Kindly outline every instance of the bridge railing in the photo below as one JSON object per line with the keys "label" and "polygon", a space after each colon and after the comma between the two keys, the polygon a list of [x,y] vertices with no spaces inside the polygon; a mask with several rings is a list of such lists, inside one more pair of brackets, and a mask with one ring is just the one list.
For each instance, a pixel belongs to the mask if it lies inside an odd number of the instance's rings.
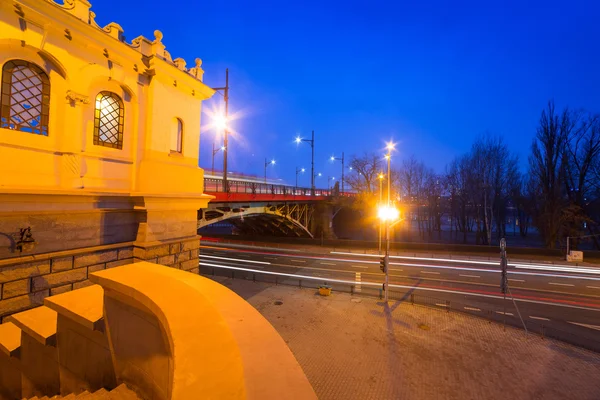
{"label": "bridge railing", "polygon": [[[266,183],[232,180],[228,180],[229,193],[261,194],[291,196],[313,196],[313,191],[309,188],[305,188],[283,185],[279,185]],[[204,191],[208,193],[220,193],[224,192],[223,187],[223,182],[221,179],[209,178],[204,178]],[[334,190],[318,189],[314,189],[314,197],[325,196],[331,196],[335,194]],[[352,193],[343,193],[344,196],[350,196],[355,195]]]}

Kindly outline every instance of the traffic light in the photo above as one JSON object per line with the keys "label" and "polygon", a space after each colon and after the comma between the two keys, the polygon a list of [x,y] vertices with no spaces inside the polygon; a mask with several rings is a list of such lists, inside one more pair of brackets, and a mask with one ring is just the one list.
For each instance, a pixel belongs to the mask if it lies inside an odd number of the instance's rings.
{"label": "traffic light", "polygon": [[385,273],[386,271],[386,266],[385,257],[381,257],[380,260],[380,270]]}

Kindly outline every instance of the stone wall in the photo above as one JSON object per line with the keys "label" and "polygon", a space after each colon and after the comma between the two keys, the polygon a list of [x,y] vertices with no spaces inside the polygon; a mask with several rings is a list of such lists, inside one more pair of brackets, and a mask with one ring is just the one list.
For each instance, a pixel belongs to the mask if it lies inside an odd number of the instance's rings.
{"label": "stone wall", "polygon": [[132,242],[67,251],[0,260],[0,320],[12,314],[41,305],[45,297],[73,290],[90,285],[89,274],[93,272],[143,260],[153,262],[198,274],[199,237],[194,239],[176,240],[144,247],[136,245]]}
{"label": "stone wall", "polygon": [[200,242],[200,237],[191,239],[167,241],[161,243],[145,247],[138,245],[134,246],[133,251],[134,261],[146,261],[164,265],[188,271],[195,273],[199,273],[198,262]]}

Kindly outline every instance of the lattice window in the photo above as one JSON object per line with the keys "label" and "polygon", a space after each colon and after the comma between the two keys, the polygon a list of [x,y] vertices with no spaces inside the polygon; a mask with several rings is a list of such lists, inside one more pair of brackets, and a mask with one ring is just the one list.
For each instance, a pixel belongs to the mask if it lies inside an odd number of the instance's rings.
{"label": "lattice window", "polygon": [[48,76],[41,68],[34,64],[23,60],[11,60],[4,64],[2,72],[2,83],[0,103],[0,127],[46,136],[48,135],[49,104],[50,94],[50,85]]}
{"label": "lattice window", "polygon": [[123,143],[123,131],[124,113],[123,102],[119,96],[111,92],[103,91],[96,95],[94,129],[94,144],[118,149],[122,149]]}

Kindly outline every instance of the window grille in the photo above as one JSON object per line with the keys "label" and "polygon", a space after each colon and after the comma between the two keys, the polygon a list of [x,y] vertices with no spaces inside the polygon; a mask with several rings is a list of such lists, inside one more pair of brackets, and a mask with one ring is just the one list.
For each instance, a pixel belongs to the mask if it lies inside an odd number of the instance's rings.
{"label": "window grille", "polygon": [[118,149],[122,149],[123,143],[124,110],[121,98],[116,94],[111,92],[103,91],[96,96],[94,126],[94,144]]}

